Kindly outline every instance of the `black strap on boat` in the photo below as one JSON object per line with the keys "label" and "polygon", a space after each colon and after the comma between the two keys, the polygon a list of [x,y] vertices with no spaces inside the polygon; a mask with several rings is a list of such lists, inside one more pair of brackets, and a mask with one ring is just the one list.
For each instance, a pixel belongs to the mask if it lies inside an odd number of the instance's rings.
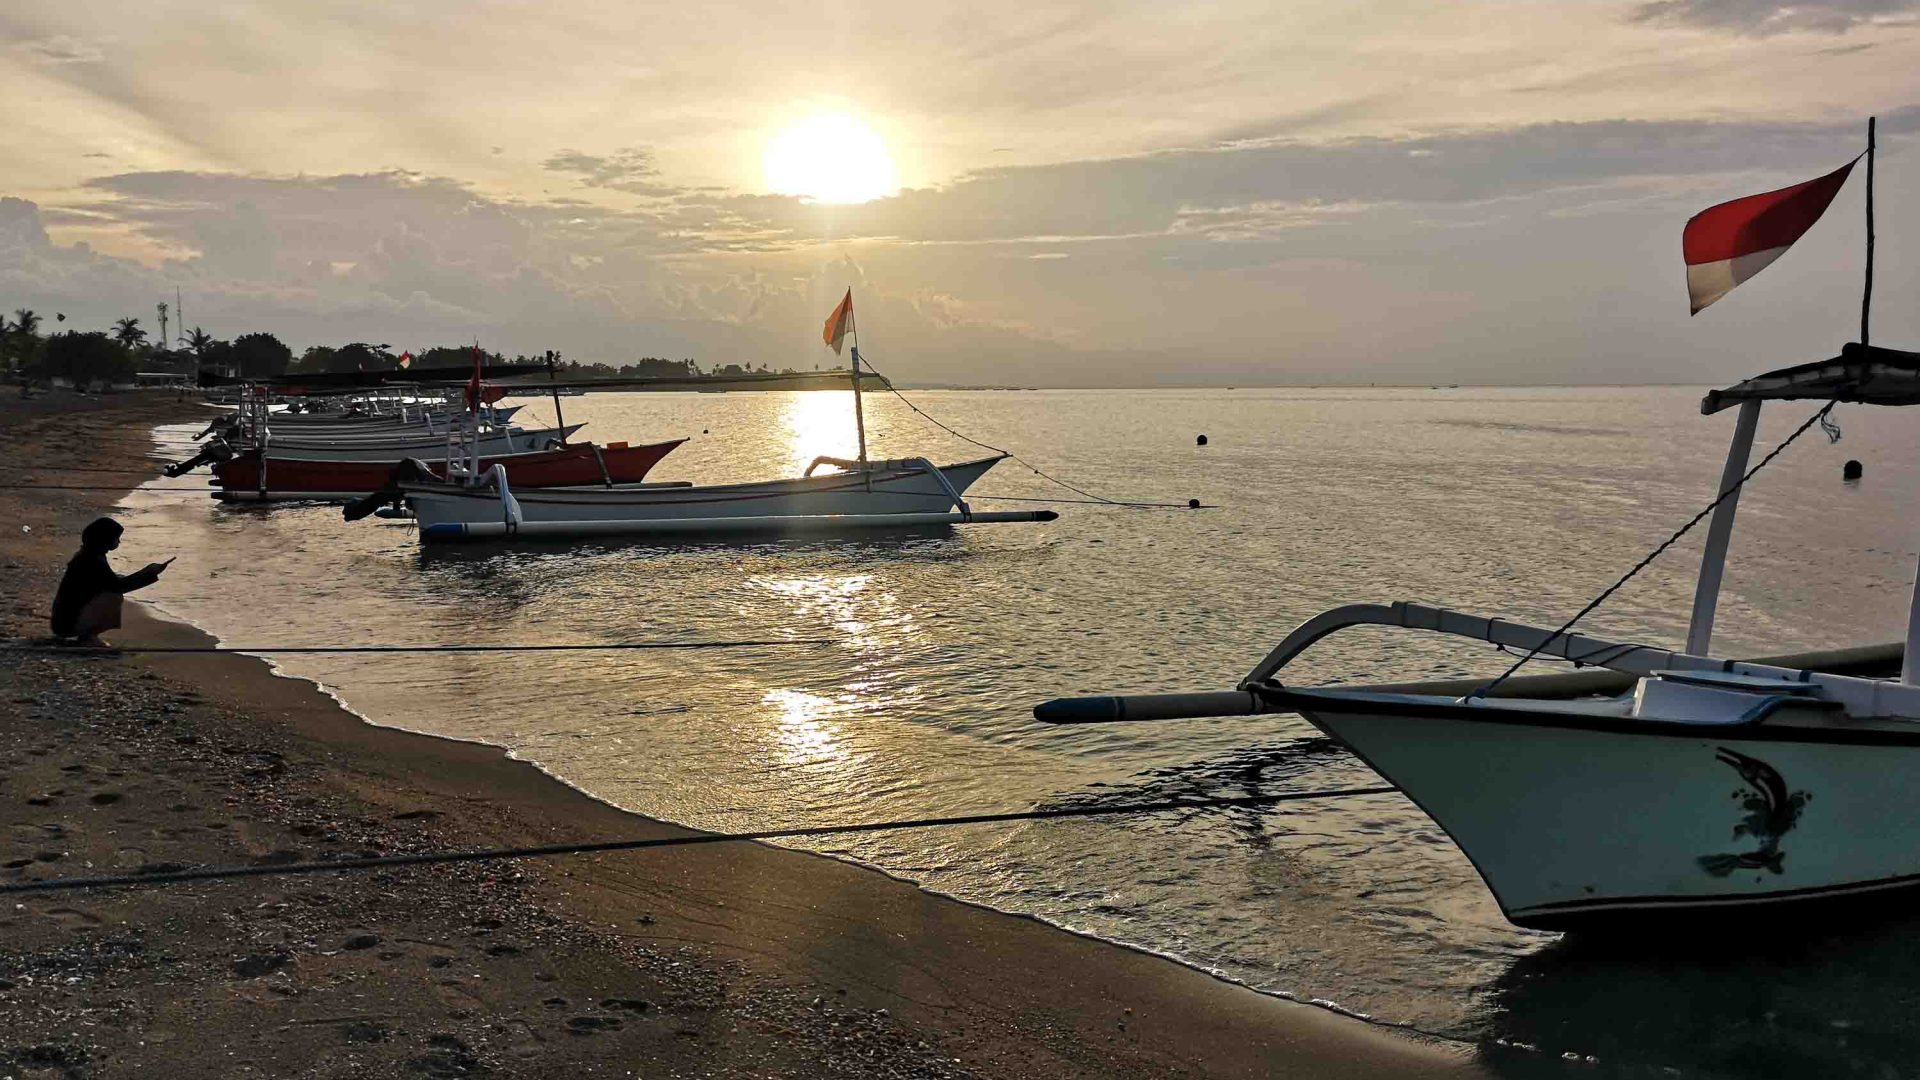
{"label": "black strap on boat", "polygon": [[601,449],[597,443],[589,442],[588,444],[602,474],[604,486],[611,489],[614,484],[604,459]]}
{"label": "black strap on boat", "polygon": [[1805,421],[1755,465],[1671,535],[1557,629],[1529,650],[1498,677],[1468,694],[1467,699],[1487,696],[1555,641],[1565,635],[1579,621],[1598,607],[1683,537],[1736,492],[1817,422],[1822,422],[1839,402],[1835,400],[1827,403]]}
{"label": "black strap on boat", "polygon": [[220,866],[107,876],[61,878],[0,884],[0,895],[61,892],[86,889],[144,887],[252,877],[284,876],[352,870],[377,869],[617,852],[726,843],[873,833],[913,829],[1198,810],[1260,807],[1290,802],[1395,793],[1398,789],[1389,785],[1237,797],[1162,800],[1156,802],[1070,807],[728,833],[694,833],[678,836],[353,858],[279,864]]}

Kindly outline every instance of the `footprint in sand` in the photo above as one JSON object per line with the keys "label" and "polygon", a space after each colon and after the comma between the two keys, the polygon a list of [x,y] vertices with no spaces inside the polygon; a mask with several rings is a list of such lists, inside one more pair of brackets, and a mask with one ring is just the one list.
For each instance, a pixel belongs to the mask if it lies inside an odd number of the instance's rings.
{"label": "footprint in sand", "polygon": [[616,1017],[604,1016],[578,1015],[565,1020],[565,1027],[570,1033],[578,1035],[590,1035],[603,1030],[617,1030],[623,1026],[622,1020]]}
{"label": "footprint in sand", "polygon": [[43,914],[54,921],[68,927],[74,928],[99,926],[104,922],[102,918],[82,909],[70,907],[48,908]]}

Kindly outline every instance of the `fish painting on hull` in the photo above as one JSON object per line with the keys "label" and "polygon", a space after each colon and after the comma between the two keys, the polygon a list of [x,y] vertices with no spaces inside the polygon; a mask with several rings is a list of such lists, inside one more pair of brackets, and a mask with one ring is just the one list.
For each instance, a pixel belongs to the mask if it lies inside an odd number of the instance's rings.
{"label": "fish painting on hull", "polygon": [[1802,790],[1789,794],[1784,778],[1768,763],[1720,746],[1715,759],[1733,768],[1747,786],[1747,790],[1736,790],[1732,795],[1748,813],[1733,828],[1733,837],[1749,836],[1760,842],[1759,849],[1750,852],[1714,854],[1698,857],[1699,866],[1715,877],[1725,877],[1737,870],[1766,870],[1776,875],[1784,872],[1784,854],[1780,849],[1781,838],[1794,827],[1812,795]]}

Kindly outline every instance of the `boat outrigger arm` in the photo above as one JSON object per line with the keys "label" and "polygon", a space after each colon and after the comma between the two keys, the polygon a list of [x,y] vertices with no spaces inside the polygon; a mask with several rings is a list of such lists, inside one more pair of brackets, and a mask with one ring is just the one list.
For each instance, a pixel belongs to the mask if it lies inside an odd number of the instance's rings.
{"label": "boat outrigger arm", "polygon": [[824,455],[818,456],[808,465],[802,476],[809,477],[824,464],[849,472],[856,471],[870,473],[876,470],[883,472],[898,468],[921,469],[930,474],[956,507],[963,522],[973,522],[973,511],[941,469],[928,458],[922,457],[884,460],[877,463],[872,462],[863,455],[859,460],[843,459]]}
{"label": "boat outrigger arm", "polygon": [[[1407,602],[1350,604],[1325,611],[1297,627],[1254,668],[1235,690],[1057,699],[1035,707],[1036,718],[1057,725],[1293,713],[1299,708],[1277,675],[1294,659],[1328,635],[1359,625],[1413,629],[1484,641],[1512,650],[1524,650],[1622,674],[1625,682],[1658,674],[1699,673],[1761,679],[1820,688],[1823,700],[1841,703],[1854,716],[1909,716],[1920,714],[1920,687],[1758,661],[1724,660],[1578,634],[1558,635],[1546,628]],[[1865,649],[1820,656],[1822,668],[1889,661],[1890,649]],[[1624,680],[1562,680],[1569,693],[1596,693]],[[1531,687],[1524,682],[1502,689],[1517,698]],[[1351,688],[1380,691],[1412,686]],[[1525,696],[1561,696],[1552,692]]]}

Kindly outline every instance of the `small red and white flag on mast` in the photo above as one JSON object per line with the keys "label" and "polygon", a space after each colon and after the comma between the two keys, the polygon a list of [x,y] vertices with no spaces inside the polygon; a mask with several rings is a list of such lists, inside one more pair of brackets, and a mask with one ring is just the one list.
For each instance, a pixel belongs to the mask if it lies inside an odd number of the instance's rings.
{"label": "small red and white flag on mast", "polygon": [[476,342],[472,349],[474,364],[473,373],[465,392],[466,403],[470,414],[477,414],[482,401],[482,353]]}
{"label": "small red and white flag on mast", "polygon": [[848,288],[843,300],[838,304],[825,322],[823,333],[823,340],[838,356],[841,352],[843,340],[851,325],[853,311],[852,306],[851,289]]}
{"label": "small red and white flag on mast", "polygon": [[1692,314],[1699,312],[1772,263],[1818,221],[1848,177],[1858,158],[1837,170],[1812,181],[1765,193],[1749,196],[1713,206],[1690,219],[1683,230],[1683,249]]}

